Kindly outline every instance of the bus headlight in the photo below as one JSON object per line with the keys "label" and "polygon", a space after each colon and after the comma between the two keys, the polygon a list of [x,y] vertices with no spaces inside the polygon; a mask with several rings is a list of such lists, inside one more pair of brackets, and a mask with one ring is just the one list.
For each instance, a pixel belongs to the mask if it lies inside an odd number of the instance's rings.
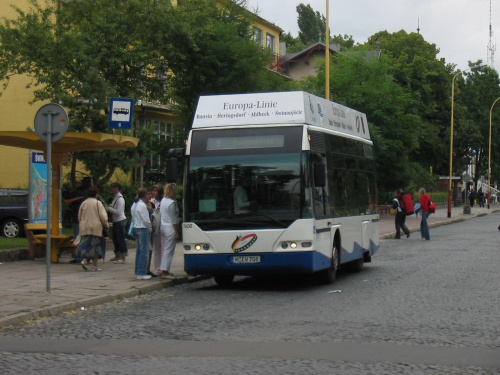
{"label": "bus headlight", "polygon": [[196,244],[194,248],[197,251],[205,250],[206,251],[210,250],[210,245],[208,244]]}
{"label": "bus headlight", "polygon": [[282,242],[281,244],[281,248],[285,250],[289,248],[292,249],[306,248],[310,248],[312,245],[312,241],[306,241],[302,242],[296,241],[289,241],[285,242]]}

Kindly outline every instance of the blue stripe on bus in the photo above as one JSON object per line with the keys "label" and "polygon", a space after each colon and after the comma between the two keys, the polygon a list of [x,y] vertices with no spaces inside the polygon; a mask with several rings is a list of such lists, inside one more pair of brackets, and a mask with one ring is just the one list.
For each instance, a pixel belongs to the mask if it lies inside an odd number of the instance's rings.
{"label": "blue stripe on bus", "polygon": [[239,254],[236,256],[261,256],[261,263],[253,264],[234,264],[231,262],[235,254],[184,254],[185,272],[191,275],[211,275],[224,273],[228,274],[241,275],[286,274],[311,273],[328,267],[330,263],[330,259],[318,252],[295,252],[283,253],[253,253]]}

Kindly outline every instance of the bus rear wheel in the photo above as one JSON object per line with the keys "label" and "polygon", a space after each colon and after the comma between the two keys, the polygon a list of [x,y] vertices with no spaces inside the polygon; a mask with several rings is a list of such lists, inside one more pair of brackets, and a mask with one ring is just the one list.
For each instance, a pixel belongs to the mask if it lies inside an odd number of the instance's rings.
{"label": "bus rear wheel", "polygon": [[334,243],[332,251],[331,263],[329,268],[319,271],[318,275],[318,279],[321,284],[327,285],[331,284],[335,281],[337,272],[339,267],[339,255],[338,248],[336,243]]}
{"label": "bus rear wheel", "polygon": [[230,286],[232,283],[234,279],[234,275],[215,275],[214,278],[215,281],[218,285],[223,286]]}

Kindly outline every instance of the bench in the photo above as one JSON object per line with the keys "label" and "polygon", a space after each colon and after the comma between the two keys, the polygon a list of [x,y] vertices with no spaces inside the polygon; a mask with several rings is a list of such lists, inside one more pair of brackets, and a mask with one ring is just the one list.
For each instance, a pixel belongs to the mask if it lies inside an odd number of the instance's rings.
{"label": "bench", "polygon": [[[46,241],[47,237],[46,233],[47,225],[40,223],[26,223],[24,226],[25,235],[29,242],[28,255],[28,259],[33,260],[40,257],[45,257],[46,253]],[[64,251],[68,251],[74,256],[77,247],[73,243],[73,236],[63,235],[51,235],[51,262],[58,263],[60,254]],[[62,225],[60,223],[58,228],[62,229]]]}

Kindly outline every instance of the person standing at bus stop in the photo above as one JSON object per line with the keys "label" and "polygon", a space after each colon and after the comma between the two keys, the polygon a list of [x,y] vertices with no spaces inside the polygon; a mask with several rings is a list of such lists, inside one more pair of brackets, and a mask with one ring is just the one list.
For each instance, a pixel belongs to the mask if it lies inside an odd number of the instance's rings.
{"label": "person standing at bus stop", "polygon": [[429,208],[431,201],[430,197],[426,193],[425,189],[421,188],[419,191],[420,199],[421,211],[421,217],[422,217],[420,226],[422,239],[429,240],[430,240],[430,236],[428,223],[427,220],[429,216],[430,213]]}
{"label": "person standing at bus stop", "polygon": [[403,210],[401,206],[401,189],[399,189],[395,192],[395,196],[393,200],[392,207],[396,212],[395,219],[396,239],[400,239],[400,233],[402,229],[406,235],[408,239],[410,236],[410,232],[405,223],[406,219],[406,214]]}
{"label": "person standing at bus stop", "polygon": [[161,240],[161,261],[160,265],[161,277],[163,279],[175,279],[175,275],[169,271],[170,269],[175,250],[176,242],[179,237],[178,219],[179,213],[176,201],[177,193],[177,188],[175,184],[169,182],[164,189],[164,196],[161,202],[160,208],[161,226],[160,224]]}
{"label": "person standing at bus stop", "polygon": [[147,202],[148,198],[147,193],[147,189],[143,188],[139,188],[137,193],[136,202],[132,205],[131,210],[133,217],[134,224],[133,229],[136,240],[136,249],[135,272],[136,278],[139,280],[149,280],[152,276],[147,274],[147,270],[148,256],[150,243],[151,221],[147,206]]}
{"label": "person standing at bus stop", "polygon": [[112,237],[114,248],[115,257],[110,260],[117,264],[121,264],[125,263],[126,258],[128,255],[128,248],[125,240],[127,219],[125,215],[125,200],[121,192],[122,188],[120,183],[114,181],[110,186],[111,190],[114,195],[113,201],[107,208],[108,212],[112,214]]}

